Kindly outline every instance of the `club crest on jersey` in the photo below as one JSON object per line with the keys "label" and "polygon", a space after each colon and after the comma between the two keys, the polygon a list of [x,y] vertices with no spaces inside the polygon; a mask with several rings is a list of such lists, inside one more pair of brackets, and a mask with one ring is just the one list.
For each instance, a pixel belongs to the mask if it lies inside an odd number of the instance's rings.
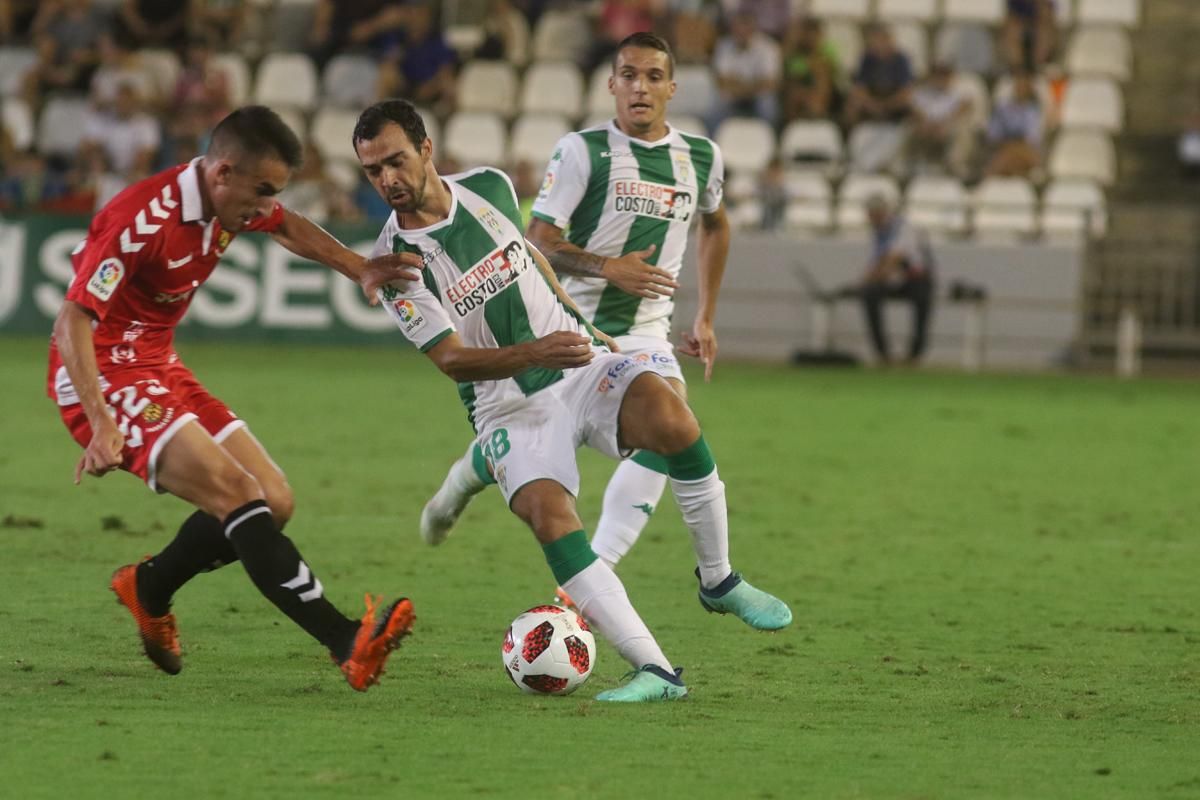
{"label": "club crest on jersey", "polygon": [[395,302],[392,306],[397,315],[402,329],[405,334],[413,334],[425,326],[426,318],[419,311],[414,303],[407,299],[401,299]]}
{"label": "club crest on jersey", "polygon": [[503,233],[503,228],[501,223],[495,212],[489,208],[483,208],[477,215],[478,220],[496,233]]}
{"label": "club crest on jersey", "polygon": [[116,288],[124,276],[125,268],[122,262],[116,258],[109,258],[102,261],[86,286],[89,293],[103,301],[110,300]]}
{"label": "club crest on jersey", "polygon": [[614,210],[619,213],[624,212],[652,218],[685,223],[690,222],[693,206],[693,197],[691,193],[674,187],[637,180],[618,180],[613,183]]}
{"label": "club crest on jersey", "polygon": [[222,231],[218,237],[217,248],[218,254],[224,251],[228,246],[232,238],[230,232]]}
{"label": "club crest on jersey", "polygon": [[482,307],[490,299],[518,280],[530,265],[530,258],[526,249],[520,241],[514,240],[496,250],[476,264],[456,282],[447,288],[446,297],[456,314],[461,318]]}

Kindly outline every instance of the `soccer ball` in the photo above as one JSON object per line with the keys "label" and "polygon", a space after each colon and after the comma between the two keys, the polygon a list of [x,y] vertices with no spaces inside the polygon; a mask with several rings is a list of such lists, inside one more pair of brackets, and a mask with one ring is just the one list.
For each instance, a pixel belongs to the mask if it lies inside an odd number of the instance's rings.
{"label": "soccer ball", "polygon": [[589,678],[596,659],[595,639],[584,619],[573,611],[554,605],[545,605],[532,608],[517,617],[505,633],[501,651],[502,662],[508,676],[522,691],[533,694],[565,695],[574,691]]}

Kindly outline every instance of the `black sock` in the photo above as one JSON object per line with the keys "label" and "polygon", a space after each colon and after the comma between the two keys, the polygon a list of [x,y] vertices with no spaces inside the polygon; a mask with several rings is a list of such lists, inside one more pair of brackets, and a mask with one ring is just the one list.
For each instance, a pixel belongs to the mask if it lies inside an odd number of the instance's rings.
{"label": "black sock", "polygon": [[323,595],[323,587],[301,556],[290,539],[278,531],[265,501],[258,500],[238,508],[225,519],[224,528],[227,535],[248,574],[261,593],[303,629],[332,651],[339,662],[348,656],[360,623],[343,616]]}
{"label": "black sock", "polygon": [[224,534],[223,526],[217,518],[198,510],[185,520],[175,538],[157,555],[137,566],[137,598],[152,616],[163,616],[169,612],[171,599],[177,590],[196,575],[238,560],[236,552]]}

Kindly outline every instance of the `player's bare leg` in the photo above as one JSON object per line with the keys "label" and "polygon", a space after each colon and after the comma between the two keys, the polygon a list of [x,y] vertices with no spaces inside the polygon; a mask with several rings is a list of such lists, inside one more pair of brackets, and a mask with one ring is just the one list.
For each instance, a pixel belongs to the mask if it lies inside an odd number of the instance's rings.
{"label": "player's bare leg", "polygon": [[591,549],[575,509],[574,499],[562,485],[551,479],[534,480],[520,488],[512,498],[511,510],[528,525],[543,548],[544,554],[557,582],[569,592],[591,625],[600,632],[637,671],[635,678],[624,686],[597,695],[598,700],[639,701],[678,698],[686,695],[686,689],[654,638],[632,605],[619,578]]}
{"label": "player's bare leg", "polygon": [[488,470],[483,454],[477,443],[472,442],[466,453],[453,464],[439,489],[423,508],[420,520],[420,530],[422,538],[429,545],[439,545],[448,537],[462,512],[473,497],[495,481]]}
{"label": "player's bare leg", "polygon": [[773,631],[791,623],[792,613],[783,601],[750,585],[730,566],[725,489],[698,423],[683,398],[660,376],[647,372],[634,379],[624,397],[619,418],[620,443],[624,447],[651,450],[662,455],[668,464],[671,485],[685,523],[691,532],[697,560],[701,603],[709,612],[733,613],[753,628]]}

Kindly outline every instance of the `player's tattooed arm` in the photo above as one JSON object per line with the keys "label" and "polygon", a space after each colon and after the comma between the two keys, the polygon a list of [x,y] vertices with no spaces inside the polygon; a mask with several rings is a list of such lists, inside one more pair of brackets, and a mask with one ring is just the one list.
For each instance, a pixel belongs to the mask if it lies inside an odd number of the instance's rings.
{"label": "player's tattooed arm", "polygon": [[607,258],[586,251],[568,242],[562,235],[562,230],[547,222],[536,218],[531,221],[527,233],[527,239],[543,253],[556,272],[560,274],[584,277],[601,277]]}
{"label": "player's tattooed arm", "polygon": [[527,236],[546,256],[550,263],[559,274],[603,278],[628,294],[651,299],[672,295],[678,284],[668,272],[646,262],[658,249],[652,244],[644,250],[628,252],[617,258],[607,258],[582,250],[564,239],[560,228],[542,220],[534,218],[528,227]]}

